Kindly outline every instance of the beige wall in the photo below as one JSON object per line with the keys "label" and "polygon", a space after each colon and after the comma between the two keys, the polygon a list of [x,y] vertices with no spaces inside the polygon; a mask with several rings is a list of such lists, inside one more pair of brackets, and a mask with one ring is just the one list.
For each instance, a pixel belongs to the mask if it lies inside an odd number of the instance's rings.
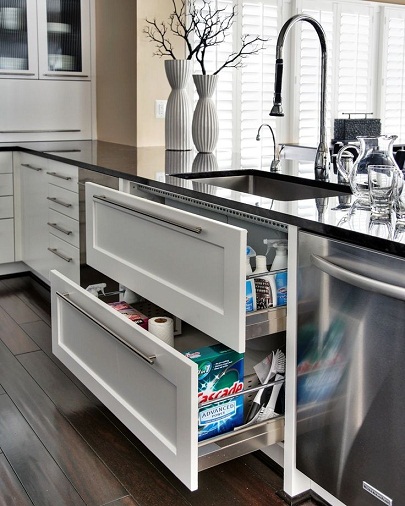
{"label": "beige wall", "polygon": [[[154,56],[155,45],[146,38],[143,30],[146,25],[145,18],[166,21],[172,10],[172,2],[168,0],[95,0],[96,24],[96,107],[98,139],[141,147],[148,146],[164,146],[164,119],[155,119],[155,100],[167,100],[170,90],[164,71],[164,59]],[[175,56],[179,58],[183,57],[181,39],[172,41],[179,49]]]}
{"label": "beige wall", "polygon": [[97,136],[100,140],[137,146],[136,119],[137,115],[136,92],[137,84],[136,55],[136,0],[95,0],[96,16],[96,94]]}
{"label": "beige wall", "polygon": [[[164,71],[164,59],[153,55],[156,49],[155,45],[147,39],[143,31],[146,25],[145,21],[146,17],[151,20],[155,18],[159,21],[166,21],[172,11],[172,2],[168,0],[137,0],[138,7],[137,20],[138,34],[137,38],[138,52],[138,64],[137,101],[138,105],[137,126],[137,133],[138,146],[155,146],[164,145],[164,119],[155,119],[155,99],[167,100],[170,90]],[[171,41],[178,49],[176,53],[177,58],[183,58],[181,39]]]}

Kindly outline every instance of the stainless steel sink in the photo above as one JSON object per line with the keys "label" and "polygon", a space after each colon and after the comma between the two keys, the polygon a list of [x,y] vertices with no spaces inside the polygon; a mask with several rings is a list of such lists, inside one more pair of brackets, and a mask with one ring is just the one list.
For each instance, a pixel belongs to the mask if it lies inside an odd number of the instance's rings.
{"label": "stainless steel sink", "polygon": [[268,173],[258,170],[252,170],[227,171],[222,171],[198,173],[175,174],[176,177],[181,177],[196,182],[228,189],[235,191],[247,193],[259,196],[282,201],[289,201],[307,199],[332,197],[333,196],[347,196],[350,192],[349,188],[335,183],[328,183],[278,174]]}

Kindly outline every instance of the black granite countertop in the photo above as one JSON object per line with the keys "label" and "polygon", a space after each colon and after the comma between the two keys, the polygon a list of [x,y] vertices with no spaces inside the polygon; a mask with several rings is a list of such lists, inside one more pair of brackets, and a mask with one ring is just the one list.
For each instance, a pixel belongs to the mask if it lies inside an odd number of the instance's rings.
{"label": "black granite countertop", "polygon": [[[191,173],[227,169],[236,171],[239,169],[220,155],[196,155],[192,152],[165,151],[163,147],[151,147],[139,148],[99,141],[51,141],[53,142],[9,143],[0,144],[0,150],[19,150],[117,177],[135,181],[229,208],[233,208],[286,224],[298,226],[303,229],[362,246],[405,257],[405,231],[396,238],[388,238],[390,233],[389,226],[370,224],[370,212],[355,203],[346,186],[330,182],[329,187],[334,192],[342,191],[341,196],[331,196],[325,199],[277,200],[206,184],[203,180],[195,181],[173,176],[178,173]],[[282,174],[274,177],[289,182],[300,181],[301,179],[290,175],[294,171],[289,160],[282,161]],[[307,178],[302,181],[310,186],[322,186],[322,183],[311,180],[311,170]],[[268,162],[261,160],[257,164],[258,169],[268,171]],[[395,232],[395,216],[391,224],[392,232]]]}

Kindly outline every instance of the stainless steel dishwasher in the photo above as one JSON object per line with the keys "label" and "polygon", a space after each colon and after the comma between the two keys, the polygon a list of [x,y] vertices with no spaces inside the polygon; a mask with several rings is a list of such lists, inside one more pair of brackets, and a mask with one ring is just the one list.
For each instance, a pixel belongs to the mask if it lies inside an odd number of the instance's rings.
{"label": "stainless steel dishwasher", "polygon": [[331,240],[301,231],[299,240],[298,299],[297,416],[297,445],[296,454],[297,468],[348,506],[405,505],[405,486],[403,478],[405,461],[405,260],[389,255]]}

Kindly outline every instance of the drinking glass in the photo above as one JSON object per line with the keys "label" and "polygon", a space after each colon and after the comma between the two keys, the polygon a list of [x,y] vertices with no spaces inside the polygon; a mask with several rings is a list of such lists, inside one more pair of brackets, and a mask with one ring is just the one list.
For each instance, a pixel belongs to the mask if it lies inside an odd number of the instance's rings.
{"label": "drinking glass", "polygon": [[368,177],[371,211],[372,215],[386,216],[390,215],[394,200],[394,193],[396,189],[397,180],[396,167],[392,165],[368,165]]}

